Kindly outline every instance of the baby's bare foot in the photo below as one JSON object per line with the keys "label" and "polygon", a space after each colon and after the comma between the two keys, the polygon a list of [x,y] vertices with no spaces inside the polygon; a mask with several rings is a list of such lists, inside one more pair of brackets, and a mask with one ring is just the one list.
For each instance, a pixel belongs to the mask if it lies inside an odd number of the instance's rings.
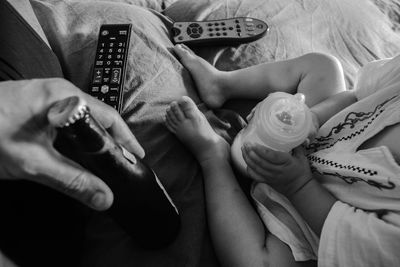
{"label": "baby's bare foot", "polygon": [[188,96],[183,96],[180,100],[172,102],[166,112],[165,123],[168,129],[176,135],[191,151],[196,157],[200,164],[205,161],[211,160],[216,157],[222,157],[226,158],[229,157],[229,146],[227,142],[213,130],[203,113],[199,110],[193,101]]}
{"label": "baby's bare foot", "polygon": [[188,47],[184,45],[179,44],[174,47],[174,50],[180,59],[181,63],[189,70],[195,82],[201,98],[208,107],[213,108],[218,108],[222,106],[226,99],[223,94],[221,82],[221,72],[214,67],[204,59],[194,54]]}

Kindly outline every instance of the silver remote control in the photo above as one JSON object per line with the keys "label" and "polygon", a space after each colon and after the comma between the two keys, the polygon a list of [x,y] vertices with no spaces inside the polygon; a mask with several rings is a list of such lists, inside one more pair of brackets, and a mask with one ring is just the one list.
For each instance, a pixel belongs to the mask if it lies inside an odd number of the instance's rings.
{"label": "silver remote control", "polygon": [[172,34],[174,43],[177,44],[195,45],[200,46],[223,45],[235,45],[254,41],[264,36],[267,32],[269,28],[265,22],[258,19],[247,17],[236,17],[227,19],[203,21],[179,22],[173,23]]}

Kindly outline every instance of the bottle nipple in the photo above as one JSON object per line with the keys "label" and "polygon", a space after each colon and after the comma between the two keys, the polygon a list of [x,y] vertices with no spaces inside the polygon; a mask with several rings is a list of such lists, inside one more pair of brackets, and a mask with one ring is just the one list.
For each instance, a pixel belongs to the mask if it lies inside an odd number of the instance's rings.
{"label": "bottle nipple", "polygon": [[304,121],[304,111],[303,104],[305,99],[303,94],[297,94],[293,97],[287,98],[283,98],[277,101],[271,108],[271,115],[273,115],[272,121],[275,121],[275,126],[279,127],[284,131],[289,133],[298,129]]}

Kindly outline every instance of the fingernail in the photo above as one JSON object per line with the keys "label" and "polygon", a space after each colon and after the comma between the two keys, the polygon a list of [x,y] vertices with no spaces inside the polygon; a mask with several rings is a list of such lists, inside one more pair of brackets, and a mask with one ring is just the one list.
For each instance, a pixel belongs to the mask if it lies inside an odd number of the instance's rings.
{"label": "fingernail", "polygon": [[97,193],[92,197],[91,202],[92,207],[96,209],[97,210],[103,210],[107,208],[107,199],[105,194],[103,193]]}

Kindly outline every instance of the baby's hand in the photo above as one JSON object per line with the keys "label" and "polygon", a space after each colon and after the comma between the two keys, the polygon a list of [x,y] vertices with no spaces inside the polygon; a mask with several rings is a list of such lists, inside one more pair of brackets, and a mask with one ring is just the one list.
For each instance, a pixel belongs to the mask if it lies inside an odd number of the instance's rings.
{"label": "baby's hand", "polygon": [[256,181],[269,184],[272,187],[279,192],[288,196],[294,193],[310,180],[312,179],[312,176],[308,161],[304,154],[304,149],[300,146],[294,149],[292,155],[289,153],[272,150],[264,146],[256,144],[245,144],[242,148],[242,153],[247,166],[247,170],[250,177]]}

